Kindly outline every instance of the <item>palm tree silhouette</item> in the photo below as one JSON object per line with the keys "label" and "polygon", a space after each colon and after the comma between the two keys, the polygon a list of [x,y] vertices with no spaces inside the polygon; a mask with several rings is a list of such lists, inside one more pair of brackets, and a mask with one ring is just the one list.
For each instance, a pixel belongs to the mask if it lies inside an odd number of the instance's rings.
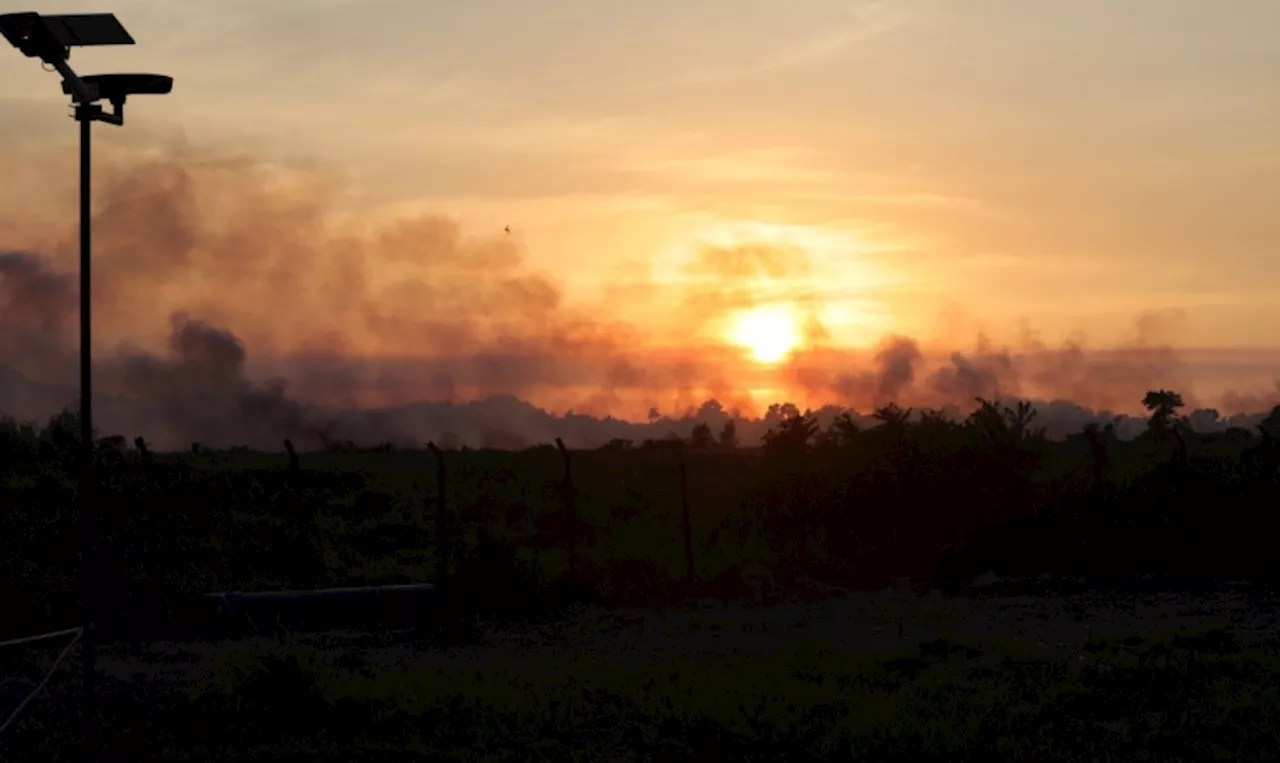
{"label": "palm tree silhouette", "polygon": [[1176,422],[1175,416],[1177,409],[1184,407],[1184,403],[1180,394],[1169,390],[1160,389],[1155,391],[1148,391],[1142,402],[1144,406],[1151,414],[1148,425],[1148,431],[1151,437],[1158,442],[1163,441]]}

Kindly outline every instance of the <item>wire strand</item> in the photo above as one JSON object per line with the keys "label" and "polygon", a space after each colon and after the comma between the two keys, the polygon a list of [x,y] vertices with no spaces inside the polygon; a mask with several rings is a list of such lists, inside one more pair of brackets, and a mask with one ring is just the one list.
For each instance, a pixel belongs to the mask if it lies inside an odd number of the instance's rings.
{"label": "wire strand", "polygon": [[43,679],[36,687],[13,711],[0,726],[0,734],[3,734],[16,719],[22,711],[39,693],[48,683],[73,646],[78,642],[83,634],[77,629],[74,638],[64,647]]}
{"label": "wire strand", "polygon": [[21,645],[38,641],[71,635],[79,632],[83,629],[78,626],[57,631],[31,636],[0,642],[0,648]]}

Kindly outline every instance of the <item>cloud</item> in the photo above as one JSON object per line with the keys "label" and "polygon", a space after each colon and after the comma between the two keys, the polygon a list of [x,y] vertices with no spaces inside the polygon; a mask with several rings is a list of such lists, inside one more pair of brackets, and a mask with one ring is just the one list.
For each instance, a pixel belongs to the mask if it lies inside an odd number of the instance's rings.
{"label": "cloud", "polygon": [[866,0],[849,4],[844,13],[848,15],[821,32],[774,47],[764,52],[753,51],[751,62],[709,67],[650,84],[646,89],[716,84],[763,74],[817,64],[839,55],[853,45],[889,34],[909,24],[927,10],[937,0]]}
{"label": "cloud", "polygon": [[924,209],[933,209],[957,212],[989,220],[1000,221],[1011,219],[1011,214],[997,206],[979,199],[924,192],[880,193],[806,193],[797,194],[796,198],[812,201],[836,202],[864,207],[912,207]]}

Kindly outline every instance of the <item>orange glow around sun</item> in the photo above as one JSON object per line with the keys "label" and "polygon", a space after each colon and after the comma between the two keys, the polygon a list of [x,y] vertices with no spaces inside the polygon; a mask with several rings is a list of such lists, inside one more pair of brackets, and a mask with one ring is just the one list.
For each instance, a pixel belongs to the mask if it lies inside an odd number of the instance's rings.
{"label": "orange glow around sun", "polygon": [[751,356],[761,364],[772,365],[782,360],[801,343],[801,333],[795,317],[785,308],[771,306],[754,308],[740,313],[732,323],[727,336],[729,341],[748,350]]}

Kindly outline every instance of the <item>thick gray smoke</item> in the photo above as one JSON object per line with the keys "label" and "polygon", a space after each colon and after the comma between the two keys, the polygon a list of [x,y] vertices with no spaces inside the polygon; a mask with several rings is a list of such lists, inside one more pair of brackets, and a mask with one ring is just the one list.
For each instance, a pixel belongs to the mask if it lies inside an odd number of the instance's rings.
{"label": "thick gray smoke", "polygon": [[[334,187],[315,174],[291,174],[246,158],[183,148],[146,156],[108,156],[97,193],[94,302],[97,423],[101,432],[143,436],[163,448],[181,448],[192,442],[277,448],[286,436],[309,448],[328,441],[419,443],[427,439],[479,446],[519,447],[560,437],[579,446],[687,434],[695,423],[737,422],[741,443],[753,443],[783,413],[755,406],[741,363],[726,347],[711,347],[668,358],[645,350],[644,332],[599,310],[567,304],[554,278],[529,268],[512,237],[467,238],[451,220],[430,216],[384,223],[351,220],[338,213]],[[1165,338],[1168,315],[1140,316],[1131,343],[1118,349],[1088,350],[1078,341],[1054,349],[1030,340],[1017,349],[998,347],[980,336],[971,348],[939,352],[910,337],[888,336],[870,356],[825,345],[831,334],[814,318],[805,329],[810,345],[775,372],[806,402],[868,412],[888,402],[969,411],[976,397],[1040,399],[1041,422],[1060,435],[1135,409],[1147,389],[1174,388],[1198,406],[1189,371]],[[1,220],[0,281],[0,413],[40,421],[76,400],[78,284],[75,277],[74,232],[15,216]],[[726,312],[754,304],[744,277],[781,279],[810,267],[800,251],[753,245],[707,249],[688,267],[697,285],[640,287],[671,290],[670,305],[691,332]],[[1259,394],[1233,393],[1219,404],[1229,414],[1265,411],[1280,400],[1280,387]],[[1231,422],[1215,413],[1199,412],[1197,426],[1220,429]]]}

